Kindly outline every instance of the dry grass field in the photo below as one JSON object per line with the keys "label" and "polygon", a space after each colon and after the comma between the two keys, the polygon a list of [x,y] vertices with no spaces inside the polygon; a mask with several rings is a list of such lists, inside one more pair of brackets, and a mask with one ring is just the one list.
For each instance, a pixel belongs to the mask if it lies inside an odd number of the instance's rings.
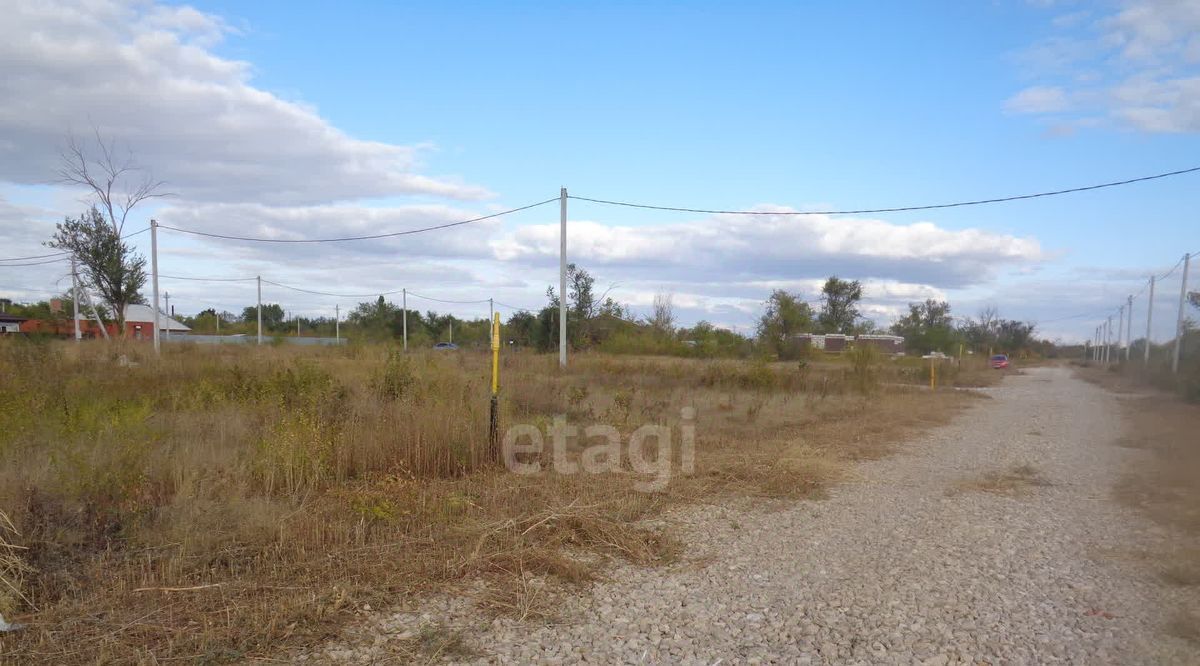
{"label": "dry grass field", "polygon": [[[1126,429],[1119,441],[1119,445],[1149,451],[1141,464],[1126,471],[1116,490],[1117,499],[1137,508],[1154,521],[1177,531],[1183,538],[1180,542],[1195,543],[1200,537],[1200,444],[1200,406],[1187,402],[1176,394],[1150,387],[1146,377],[1138,372],[1126,373],[1087,368],[1080,371],[1083,377],[1124,396],[1122,408]],[[1150,559],[1158,574],[1168,584],[1182,586],[1200,586],[1200,547],[1181,546],[1152,554]],[[1184,612],[1172,623],[1171,632],[1200,644],[1200,617]]]}
{"label": "dry grass field", "polygon": [[[576,355],[569,370],[559,372],[555,357],[513,352],[502,357],[501,423],[548,427],[559,414],[575,425],[608,424],[625,434],[648,422],[678,427],[683,407],[695,408],[696,466],[654,493],[633,490],[644,478],[625,463],[605,474],[515,474],[487,460],[489,359],[481,352],[406,354],[385,345],[335,348],[168,347],[156,362],[145,345],[0,342],[0,613],[26,629],[0,635],[0,662],[102,663],[227,662],[276,655],[335,636],[368,606],[376,609],[471,581],[485,581],[492,612],[528,613],[527,573],[567,586],[595,578],[609,557],[649,564],[670,562],[681,550],[674,535],[645,521],[674,504],[731,497],[815,498],[855,460],[885,455],[898,439],[947,420],[978,396],[965,391],[927,391],[920,360],[887,361],[871,355],[805,364]],[[986,369],[945,369],[943,384],[980,385],[996,379]]]}

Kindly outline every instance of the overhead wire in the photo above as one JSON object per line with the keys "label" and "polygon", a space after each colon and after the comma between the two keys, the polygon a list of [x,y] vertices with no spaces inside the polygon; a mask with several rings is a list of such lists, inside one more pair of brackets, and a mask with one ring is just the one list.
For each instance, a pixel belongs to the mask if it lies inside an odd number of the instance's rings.
{"label": "overhead wire", "polygon": [[407,291],[408,295],[435,302],[450,304],[477,304],[488,303],[490,299],[476,300],[458,300],[440,299],[421,295],[411,291]]}
{"label": "overhead wire", "polygon": [[11,267],[24,267],[44,265],[56,263],[63,261],[67,258],[65,256],[52,259],[39,261],[20,263],[8,263],[0,264],[0,268]]}
{"label": "overhead wire", "polygon": [[[22,257],[14,257],[0,258],[0,262],[22,261],[42,259],[53,257],[66,257],[73,254],[69,251],[58,252],[40,255],[34,255]],[[120,237],[122,240],[136,236],[150,230],[148,226],[138,231]],[[0,266],[11,265],[11,266],[28,265],[40,265],[38,264],[14,264],[0,263]],[[42,263],[53,263],[49,261]]]}
{"label": "overhead wire", "polygon": [[507,308],[518,311],[532,312],[534,310],[531,308],[521,307],[508,304],[498,301],[494,301],[495,305],[501,306]]}
{"label": "overhead wire", "polygon": [[263,283],[303,293],[334,297],[357,298],[367,298],[401,293],[403,290],[398,290],[357,294],[348,294],[324,292],[296,287],[264,279]]}
{"label": "overhead wire", "polygon": [[43,255],[35,255],[23,257],[16,257],[0,258],[0,262],[17,261],[26,261],[42,259],[50,257],[58,257],[70,255],[70,252],[57,252]]}
{"label": "overhead wire", "polygon": [[[1047,324],[1086,317],[1096,316],[1101,311],[1093,310],[1086,312],[1052,319],[1040,320],[1035,321],[1038,324]],[[1099,315],[1102,316],[1107,316],[1108,312],[1104,312]]]}
{"label": "overhead wire", "polygon": [[1152,175],[1079,187],[1029,194],[946,203],[865,209],[810,211],[796,211],[726,210],[644,204],[623,201],[599,199],[568,194],[568,198],[605,205],[680,212],[712,214],[763,215],[801,216],[806,215],[841,215],[916,211],[980,205],[1006,202],[1054,196],[1120,186],[1186,174],[1200,171],[1200,166]]}
{"label": "overhead wire", "polygon": [[460,226],[495,218],[538,207],[552,202],[559,201],[559,196],[543,201],[511,209],[469,219],[420,228],[394,232],[357,236],[309,239],[294,239],[268,238],[228,235],[182,228],[160,224],[159,228],[172,230],[188,234],[227,240],[270,243],[328,243],[378,239],[411,235]]}
{"label": "overhead wire", "polygon": [[256,280],[256,277],[234,278],[219,278],[209,277],[187,276],[177,276],[160,274],[159,277],[169,279],[191,281],[218,282],[228,282],[251,281]]}

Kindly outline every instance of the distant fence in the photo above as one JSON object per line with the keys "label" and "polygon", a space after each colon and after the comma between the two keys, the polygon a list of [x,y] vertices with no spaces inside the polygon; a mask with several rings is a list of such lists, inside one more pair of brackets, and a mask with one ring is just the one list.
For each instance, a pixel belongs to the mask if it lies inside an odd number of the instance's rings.
{"label": "distant fence", "polygon": [[[165,334],[161,337],[161,341],[170,343],[185,342],[200,344],[255,344],[258,338],[254,335],[217,335],[195,334],[182,334],[172,333],[168,338]],[[278,340],[285,344],[313,346],[326,346],[343,345],[347,343],[347,338],[272,336],[264,336],[264,342],[272,342]]]}

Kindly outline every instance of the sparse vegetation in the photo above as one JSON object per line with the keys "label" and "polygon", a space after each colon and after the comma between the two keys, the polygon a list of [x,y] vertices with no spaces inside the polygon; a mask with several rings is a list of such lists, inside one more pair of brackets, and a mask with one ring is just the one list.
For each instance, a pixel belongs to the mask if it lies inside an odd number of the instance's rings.
{"label": "sparse vegetation", "polygon": [[589,580],[609,556],[649,564],[673,561],[681,547],[672,535],[641,522],[673,504],[729,494],[769,497],[817,497],[851,460],[882,455],[907,431],[942,422],[973,397],[890,386],[907,381],[905,364],[871,360],[882,389],[866,397],[853,368],[842,361],[806,364],[580,354],[564,373],[549,356],[513,352],[502,357],[503,422],[548,426],[557,413],[575,424],[606,423],[626,434],[645,422],[678,425],[682,406],[698,410],[696,470],[655,493],[632,492],[639,476],[625,464],[606,474],[520,476],[495,468],[486,458],[488,367],[484,354],[400,353],[392,346],[331,348],[167,346],[159,362],[137,343],[69,344],[0,339],[0,508],[10,520],[0,525],[0,562],[6,618],[20,620],[28,629],[0,636],[0,661],[23,658],[64,663],[168,659],[235,661],[321,640],[367,604],[379,607],[465,579],[487,580],[491,610],[533,616],[545,613],[546,592],[529,589],[530,576],[560,586]]}

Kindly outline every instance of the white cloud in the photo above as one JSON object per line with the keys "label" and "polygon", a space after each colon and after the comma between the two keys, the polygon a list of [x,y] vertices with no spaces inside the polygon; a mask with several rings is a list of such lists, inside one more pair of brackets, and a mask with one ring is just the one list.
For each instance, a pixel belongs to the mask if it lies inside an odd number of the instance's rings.
{"label": "white cloud", "polygon": [[[124,146],[180,195],[153,209],[142,209],[130,225],[140,227],[151,213],[164,224],[217,233],[290,239],[363,235],[462,220],[481,213],[461,206],[433,204],[380,206],[364,200],[409,195],[467,200],[488,196],[483,188],[421,174],[425,148],[357,139],[336,128],[310,107],[254,87],[251,64],[217,56],[212,48],[235,32],[223,18],[188,7],[110,0],[69,3],[9,2],[0,31],[0,183],[37,184],[51,181],[68,130],[87,137],[93,125]],[[718,217],[665,226],[615,226],[587,221],[570,222],[570,257],[589,269],[620,300],[645,308],[659,289],[673,292],[684,323],[702,318],[719,323],[749,325],[772,287],[798,291],[815,302],[822,278],[832,274],[867,282],[866,313],[886,321],[909,301],[944,297],[947,290],[983,283],[997,271],[1034,265],[1044,256],[1037,241],[973,229],[954,231],[926,222],[901,226],[881,220],[767,215]],[[558,224],[515,226],[520,220],[548,220],[538,212],[420,235],[336,245],[236,243],[190,237],[166,230],[158,238],[164,275],[257,276],[318,291],[367,294],[404,288],[453,300],[488,299],[534,308],[544,303],[544,288],[557,280]],[[63,213],[78,214],[68,189],[55,188],[46,209],[0,201],[0,233],[7,256],[47,253],[41,244]],[[163,286],[183,313],[213,306],[238,311],[253,300],[254,282],[193,283],[164,278]],[[0,270],[0,293],[41,299],[62,289],[62,265]],[[318,314],[365,299],[293,293],[267,285],[263,296],[305,314]],[[478,317],[487,306],[423,303],[414,297],[410,305]],[[134,240],[147,253],[147,236]]]}
{"label": "white cloud", "polygon": [[1062,88],[1054,86],[1034,86],[1022,90],[1005,102],[1006,110],[1013,113],[1054,113],[1066,110],[1069,106],[1066,93]]}
{"label": "white cloud", "polygon": [[[589,221],[569,222],[568,255],[586,266],[604,267],[618,276],[640,277],[652,274],[668,279],[691,275],[703,280],[738,280],[779,279],[788,276],[813,279],[834,274],[855,278],[880,278],[952,288],[987,280],[997,268],[1038,262],[1043,256],[1038,241],[971,229],[952,232],[928,222],[900,225],[879,220],[838,218],[825,216],[731,215],[707,218],[693,223],[650,227],[612,226]],[[558,256],[558,225],[529,225],[491,242],[497,259],[547,264]]]}
{"label": "white cloud", "polygon": [[1200,131],[1200,4],[1194,0],[1126,0],[1117,11],[1089,21],[1074,15],[1070,21],[1054,20],[1053,24],[1067,34],[1058,34],[1028,48],[1022,61],[1044,82],[1019,92],[1004,104],[1010,112],[1038,114],[1060,113],[1077,108],[1084,114],[1070,123],[1078,127],[1096,126],[1095,113],[1105,114],[1112,123],[1146,132],[1171,133]]}
{"label": "white cloud", "polygon": [[272,204],[301,204],[411,194],[470,199],[488,196],[485,189],[419,174],[419,148],[351,138],[301,103],[281,99],[250,84],[250,65],[216,56],[208,48],[230,31],[224,20],[189,8],[113,0],[95,0],[77,3],[7,2],[0,28],[0,99],[0,179],[18,183],[44,183],[52,180],[59,149],[69,131],[87,135],[94,124],[103,135],[131,148],[140,164],[148,166],[186,199],[222,202],[251,201]]}

